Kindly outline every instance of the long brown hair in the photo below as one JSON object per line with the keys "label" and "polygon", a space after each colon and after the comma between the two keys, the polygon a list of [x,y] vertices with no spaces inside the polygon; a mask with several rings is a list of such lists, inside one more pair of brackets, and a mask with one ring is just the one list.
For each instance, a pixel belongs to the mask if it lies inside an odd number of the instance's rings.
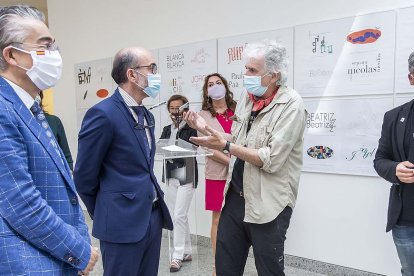
{"label": "long brown hair", "polygon": [[203,95],[202,110],[205,110],[210,112],[213,117],[216,117],[217,113],[214,109],[212,104],[212,100],[208,95],[208,82],[210,77],[215,76],[221,79],[222,82],[225,87],[226,91],[225,99],[227,107],[231,109],[234,113],[236,106],[236,101],[234,101],[233,97],[233,93],[230,91],[227,80],[220,74],[218,73],[213,73],[206,76],[204,81],[203,90]]}
{"label": "long brown hair", "polygon": [[43,91],[40,91],[39,94],[40,100],[39,105],[43,112],[48,114],[48,112],[44,110],[45,105],[43,104],[43,100],[44,96]]}

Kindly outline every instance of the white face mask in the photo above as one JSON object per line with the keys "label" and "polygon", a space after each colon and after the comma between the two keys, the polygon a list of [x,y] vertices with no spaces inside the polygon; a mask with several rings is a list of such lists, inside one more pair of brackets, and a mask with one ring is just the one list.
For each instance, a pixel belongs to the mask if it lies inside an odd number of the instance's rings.
{"label": "white face mask", "polygon": [[27,71],[26,73],[32,81],[40,90],[44,90],[55,86],[58,80],[60,79],[62,71],[62,59],[60,54],[58,50],[38,50],[28,51],[14,47],[13,48],[20,51],[31,55],[33,63],[33,66],[29,69],[23,67],[18,65],[17,66]]}

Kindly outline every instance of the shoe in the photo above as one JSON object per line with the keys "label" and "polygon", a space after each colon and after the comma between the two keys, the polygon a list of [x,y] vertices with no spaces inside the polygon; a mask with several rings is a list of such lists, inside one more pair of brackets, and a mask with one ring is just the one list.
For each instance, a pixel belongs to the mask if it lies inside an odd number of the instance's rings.
{"label": "shoe", "polygon": [[191,254],[184,254],[182,262],[188,262],[192,261],[192,257]]}
{"label": "shoe", "polygon": [[182,265],[182,261],[178,259],[173,259],[170,264],[170,272],[177,272],[181,269]]}

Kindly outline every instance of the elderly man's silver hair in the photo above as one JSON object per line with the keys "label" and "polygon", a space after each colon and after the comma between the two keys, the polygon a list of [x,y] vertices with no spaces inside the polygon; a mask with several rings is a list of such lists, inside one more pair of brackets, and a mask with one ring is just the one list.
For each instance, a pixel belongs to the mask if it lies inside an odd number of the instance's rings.
{"label": "elderly man's silver hair", "polygon": [[24,23],[22,19],[33,19],[45,22],[45,18],[44,14],[34,7],[30,7],[26,5],[19,5],[15,6],[10,6],[0,7],[0,71],[5,71],[7,64],[2,54],[3,49],[8,46],[15,42],[23,43],[28,36],[30,31],[27,27],[29,26]]}
{"label": "elderly man's silver hair", "polygon": [[288,66],[289,61],[287,57],[286,48],[282,45],[272,40],[264,40],[266,41],[251,44],[247,44],[243,52],[244,59],[245,61],[251,58],[257,58],[264,57],[265,66],[265,70],[270,73],[280,72],[280,79],[277,84],[284,86],[287,80]]}
{"label": "elderly man's silver hair", "polygon": [[414,52],[412,52],[409,57],[408,60],[408,68],[410,73],[413,74],[414,74]]}

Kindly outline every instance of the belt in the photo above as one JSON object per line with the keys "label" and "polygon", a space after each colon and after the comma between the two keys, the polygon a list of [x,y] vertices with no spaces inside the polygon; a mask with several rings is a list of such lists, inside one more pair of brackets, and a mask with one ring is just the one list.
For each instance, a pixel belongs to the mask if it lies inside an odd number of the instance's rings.
{"label": "belt", "polygon": [[157,200],[153,202],[152,205],[152,210],[156,210],[157,209],[160,207],[160,204],[159,200]]}
{"label": "belt", "polygon": [[243,191],[240,190],[231,183],[230,184],[230,189],[241,197],[244,197],[244,195]]}

